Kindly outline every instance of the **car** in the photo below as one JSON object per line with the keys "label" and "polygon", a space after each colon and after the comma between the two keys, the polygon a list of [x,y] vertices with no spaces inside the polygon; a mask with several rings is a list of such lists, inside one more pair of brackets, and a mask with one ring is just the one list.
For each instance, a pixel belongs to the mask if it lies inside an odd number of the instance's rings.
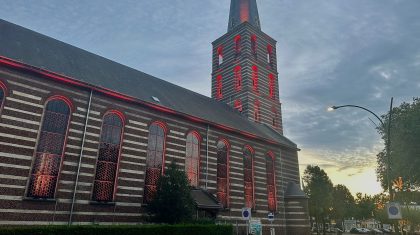
{"label": "car", "polygon": [[371,231],[369,229],[365,228],[360,228],[360,230],[362,233],[363,234],[369,234]]}
{"label": "car", "polygon": [[353,234],[363,234],[363,232],[358,228],[352,228],[351,230],[350,228],[350,233]]}
{"label": "car", "polygon": [[379,229],[375,229],[377,228],[373,229],[370,231],[374,234],[384,234],[382,233],[384,232]]}

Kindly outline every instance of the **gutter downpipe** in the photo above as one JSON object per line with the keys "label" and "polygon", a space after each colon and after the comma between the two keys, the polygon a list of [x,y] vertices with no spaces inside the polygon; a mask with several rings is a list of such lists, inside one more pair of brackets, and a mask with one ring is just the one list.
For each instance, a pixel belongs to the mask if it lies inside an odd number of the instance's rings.
{"label": "gutter downpipe", "polygon": [[207,125],[206,136],[206,173],[205,188],[207,191],[208,183],[208,173],[209,157],[209,124]]}
{"label": "gutter downpipe", "polygon": [[77,189],[80,171],[82,158],[83,155],[85,142],[87,127],[88,122],[90,113],[93,91],[91,88],[89,98],[87,111],[86,113],[85,122],[82,140],[81,148],[79,158],[78,167],[77,171],[75,184],[74,188],[72,201],[71,206],[70,214],[68,223],[69,227],[72,223],[72,219],[74,208],[75,200]]}

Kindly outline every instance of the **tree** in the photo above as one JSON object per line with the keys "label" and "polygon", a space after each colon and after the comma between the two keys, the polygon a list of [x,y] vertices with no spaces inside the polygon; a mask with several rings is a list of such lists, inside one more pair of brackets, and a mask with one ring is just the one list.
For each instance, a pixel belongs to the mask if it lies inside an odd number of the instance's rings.
{"label": "tree", "polygon": [[[304,172],[303,180],[305,185],[304,189],[305,193],[309,196],[309,208],[311,217],[315,217],[315,220],[317,228],[317,234],[319,231],[319,223],[322,222],[322,228],[325,228],[325,223],[327,218],[330,214],[332,207],[332,199],[333,185],[331,181],[325,171],[318,166],[312,166],[308,165]],[[323,229],[323,233],[325,234],[325,229]]]}
{"label": "tree", "polygon": [[355,218],[362,220],[366,219],[373,218],[375,209],[376,207],[375,200],[372,196],[365,194],[360,193],[356,193],[356,200],[355,198],[356,205],[356,209]]}
{"label": "tree", "polygon": [[189,182],[184,171],[178,169],[175,163],[173,161],[166,170],[164,175],[160,177],[157,186],[157,190],[155,198],[150,202],[147,208],[149,213],[153,215],[153,219],[155,222],[168,223],[172,224],[189,221],[192,217],[194,206],[194,202],[190,194]]}
{"label": "tree", "polygon": [[[398,107],[392,108],[390,138],[391,138],[390,153],[390,161],[391,171],[387,172],[387,158],[385,149],[380,152],[377,156],[378,167],[377,170],[377,175],[381,182],[383,188],[386,189],[387,185],[387,174],[390,173],[389,179],[393,181],[399,177],[402,177],[409,185],[412,190],[420,188],[420,171],[418,170],[420,167],[420,147],[419,143],[420,135],[420,98],[414,98],[412,103],[403,103]],[[383,126],[378,127],[378,130],[382,137],[385,142],[388,136],[387,128],[389,121],[389,113],[382,116],[384,122]]]}
{"label": "tree", "polygon": [[344,220],[344,219],[354,217],[355,207],[355,201],[353,195],[352,195],[347,187],[339,184],[339,185],[334,186],[332,194],[333,195],[332,208],[332,218],[336,219],[337,223],[338,224],[342,224]]}

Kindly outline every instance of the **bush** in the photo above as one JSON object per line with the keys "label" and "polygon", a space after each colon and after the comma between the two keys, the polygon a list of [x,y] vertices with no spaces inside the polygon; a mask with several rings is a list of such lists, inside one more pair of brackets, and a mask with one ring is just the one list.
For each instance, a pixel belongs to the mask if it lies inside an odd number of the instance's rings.
{"label": "bush", "polygon": [[211,225],[189,224],[179,224],[177,225],[150,225],[128,226],[32,226],[10,227],[0,227],[0,235],[157,235],[190,235],[194,234],[207,235],[233,235],[233,229],[232,225]]}

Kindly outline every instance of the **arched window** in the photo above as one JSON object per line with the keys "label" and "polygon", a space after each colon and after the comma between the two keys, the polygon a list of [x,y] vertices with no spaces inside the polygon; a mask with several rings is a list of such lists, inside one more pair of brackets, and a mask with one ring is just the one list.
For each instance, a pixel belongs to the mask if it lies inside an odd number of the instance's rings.
{"label": "arched window", "polygon": [[253,67],[252,65],[252,80],[253,90],[257,92],[258,92],[258,67],[254,65]]}
{"label": "arched window", "polygon": [[219,74],[216,78],[216,80],[217,94],[216,94],[218,99],[222,99],[223,98],[222,87],[223,86],[222,81],[222,76],[220,75]]}
{"label": "arched window", "polygon": [[252,35],[251,38],[251,49],[254,56],[257,57],[257,39],[256,35]]}
{"label": "arched window", "polygon": [[273,106],[272,109],[272,123],[273,127],[278,127],[279,125],[279,114],[277,109]]}
{"label": "arched window", "polygon": [[165,137],[166,133],[164,123],[156,122],[151,124],[149,128],[148,143],[146,165],[146,171],[145,182],[144,197],[143,199],[144,203],[148,203],[152,201],[156,193],[157,186],[157,182],[162,174],[163,174],[164,164]]}
{"label": "arched window", "polygon": [[191,186],[198,187],[199,183],[199,175],[200,153],[200,147],[199,134],[195,132],[192,132],[187,135],[186,144],[186,154],[185,167],[185,171],[188,177]]}
{"label": "arched window", "polygon": [[274,156],[271,152],[266,155],[266,170],[267,186],[268,206],[269,211],[272,212],[276,211],[276,207],[277,203],[276,198],[275,177],[275,173],[274,162],[275,164],[274,158],[275,160]]}
{"label": "arched window", "polygon": [[219,140],[217,143],[217,197],[218,199],[225,208],[229,207],[229,156],[228,158],[229,147],[228,142],[225,140]]}
{"label": "arched window", "polygon": [[234,108],[238,110],[240,112],[244,111],[243,110],[242,103],[240,99],[238,99],[234,101]]}
{"label": "arched window", "polygon": [[267,63],[271,65],[272,67],[273,63],[273,57],[272,59],[273,55],[272,57],[273,51],[273,49],[271,45],[267,45]]}
{"label": "arched window", "polygon": [[27,194],[28,197],[43,198],[54,198],[57,182],[58,175],[60,170],[68,129],[70,116],[71,115],[70,102],[65,98],[58,97],[51,99],[47,102],[42,121],[41,130],[38,139],[38,144],[35,153]]}
{"label": "arched window", "polygon": [[245,207],[252,208],[254,207],[254,190],[253,169],[253,152],[254,152],[252,148],[246,145],[243,151],[243,160],[244,168],[243,166],[244,172],[244,189]]}
{"label": "arched window", "polygon": [[98,155],[95,178],[94,182],[92,200],[104,202],[113,201],[116,187],[116,178],[120,156],[122,135],[123,131],[123,117],[121,113],[112,110],[104,115],[102,124]]}
{"label": "arched window", "polygon": [[261,119],[260,103],[259,100],[255,100],[254,105],[254,121],[259,122]]}
{"label": "arched window", "polygon": [[235,84],[235,88],[238,92],[239,91],[242,89],[242,77],[241,66],[236,66],[234,70]]}
{"label": "arched window", "polygon": [[269,97],[272,99],[276,98],[275,97],[275,79],[273,74],[269,74]]}
{"label": "arched window", "polygon": [[5,96],[6,90],[5,86],[0,80],[0,113],[1,113],[3,105],[5,98],[6,94]]}
{"label": "arched window", "polygon": [[218,66],[220,66],[223,62],[223,48],[221,45],[220,48],[219,46],[217,50],[218,60]]}
{"label": "arched window", "polygon": [[238,35],[234,38],[235,46],[235,56],[236,56],[240,55],[241,51],[241,37],[242,36]]}

